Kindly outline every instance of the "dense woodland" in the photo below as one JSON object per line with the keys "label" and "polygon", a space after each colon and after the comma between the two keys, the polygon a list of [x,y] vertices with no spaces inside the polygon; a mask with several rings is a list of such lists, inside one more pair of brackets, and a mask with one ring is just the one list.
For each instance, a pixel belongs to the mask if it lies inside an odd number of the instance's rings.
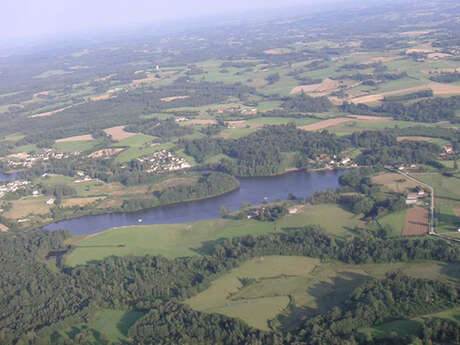
{"label": "dense woodland", "polygon": [[[19,338],[24,339],[17,344],[39,344],[40,330],[52,324],[71,318],[82,321],[86,320],[91,310],[98,307],[143,310],[158,309],[147,314],[147,319],[160,320],[146,329],[142,317],[131,331],[131,335],[138,338],[140,344],[148,344],[150,337],[161,334],[165,342],[170,337],[181,339],[201,337],[215,327],[202,324],[201,320],[225,328],[216,332],[212,339],[217,341],[227,334],[227,344],[241,344],[241,332],[252,337],[267,337],[264,333],[251,330],[240,323],[224,317],[205,316],[173,304],[159,307],[159,303],[165,303],[170,300],[181,300],[194,295],[209,286],[210,282],[222,273],[250,258],[269,255],[295,255],[317,257],[327,260],[336,259],[347,263],[396,262],[427,259],[457,263],[460,259],[460,249],[442,240],[423,238],[401,238],[383,239],[366,233],[346,241],[340,241],[325,235],[320,228],[315,226],[302,229],[295,229],[270,235],[256,237],[250,236],[225,240],[205,250],[209,255],[174,259],[153,256],[133,257],[112,257],[83,266],[63,269],[55,266],[54,261],[45,259],[49,254],[67,250],[62,241],[70,236],[65,232],[32,231],[21,233],[8,233],[0,235],[2,256],[1,267],[3,274],[0,283],[0,343],[16,344]],[[387,281],[372,283],[361,288],[361,293],[356,293],[346,308],[359,310],[356,306],[366,302],[366,291],[376,289],[389,298],[387,293],[404,285],[406,294],[416,302],[412,309],[404,309],[405,304],[388,305],[389,311],[380,318],[369,316],[368,322],[377,322],[393,315],[411,315],[421,308],[425,311],[434,310],[459,304],[458,293],[454,287],[439,283],[427,282],[394,276]],[[160,325],[164,324],[162,312],[170,308],[175,311],[171,316],[180,327],[186,314],[191,314],[193,327],[187,326],[187,332],[169,331]],[[308,331],[298,331],[298,339],[309,339]],[[341,312],[332,312],[323,317],[340,318]],[[354,319],[346,309],[347,323]],[[426,305],[426,295],[436,303]],[[368,313],[375,309],[375,302]],[[373,293],[376,299],[380,298],[378,294]],[[275,339],[270,335],[267,339]]]}
{"label": "dense woodland", "polygon": [[213,167],[236,176],[248,176],[271,175],[283,172],[282,157],[282,152],[300,152],[304,157],[312,159],[323,153],[331,155],[338,154],[349,145],[348,140],[329,133],[325,131],[320,133],[303,131],[296,128],[294,124],[275,126],[267,126],[256,132],[236,140],[215,139],[209,138],[181,141],[187,154],[194,157],[198,162],[202,162],[208,158],[217,154],[223,153],[233,160],[225,159]]}

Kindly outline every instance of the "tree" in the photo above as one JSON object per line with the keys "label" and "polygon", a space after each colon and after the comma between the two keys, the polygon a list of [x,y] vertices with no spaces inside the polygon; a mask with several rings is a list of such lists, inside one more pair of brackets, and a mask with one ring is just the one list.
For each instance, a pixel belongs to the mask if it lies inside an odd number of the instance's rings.
{"label": "tree", "polygon": [[224,217],[228,216],[230,212],[228,208],[225,206],[221,206],[219,209],[219,213],[220,217],[224,218]]}

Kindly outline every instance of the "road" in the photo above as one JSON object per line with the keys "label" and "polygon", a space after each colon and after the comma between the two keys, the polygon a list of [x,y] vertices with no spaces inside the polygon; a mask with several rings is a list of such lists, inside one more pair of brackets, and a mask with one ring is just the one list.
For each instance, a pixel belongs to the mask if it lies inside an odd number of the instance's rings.
{"label": "road", "polygon": [[432,235],[437,235],[434,225],[434,212],[435,208],[434,197],[434,188],[431,186],[421,181],[416,179],[408,174],[401,171],[397,170],[398,173],[404,176],[408,179],[429,189],[431,197],[430,213],[430,217],[429,234]]}
{"label": "road", "polygon": [[431,186],[413,177],[408,174],[398,170],[390,169],[386,168],[391,171],[396,172],[402,175],[406,178],[412,181],[425,187],[430,190],[431,199],[430,214],[429,235],[435,236],[440,238],[458,243],[460,243],[460,240],[447,236],[443,235],[445,234],[440,234],[435,231],[434,220],[435,201],[434,196],[434,188]]}

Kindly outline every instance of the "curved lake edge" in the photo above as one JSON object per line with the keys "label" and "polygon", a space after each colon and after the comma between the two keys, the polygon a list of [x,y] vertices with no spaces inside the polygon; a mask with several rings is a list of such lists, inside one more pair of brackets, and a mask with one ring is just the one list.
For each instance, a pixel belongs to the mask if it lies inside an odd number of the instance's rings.
{"label": "curved lake edge", "polygon": [[220,195],[192,201],[186,201],[130,212],[123,212],[103,213],[95,215],[86,215],[76,218],[72,218],[51,223],[42,227],[47,230],[69,229],[74,236],[95,234],[113,228],[138,225],[167,224],[178,224],[220,218],[218,210],[220,206],[224,206],[233,211],[240,209],[241,203],[248,202],[254,205],[262,203],[266,197],[272,202],[278,199],[283,200],[291,193],[299,197],[307,197],[315,192],[330,189],[335,189],[339,187],[339,177],[348,170],[332,170],[311,172],[303,170],[301,171],[290,171],[278,176],[238,178],[241,187]]}
{"label": "curved lake edge", "polygon": [[50,222],[45,222],[38,227],[45,228],[48,226],[65,221],[73,220],[77,220],[81,218],[97,216],[109,215],[126,214],[132,214],[136,213],[152,211],[159,208],[173,206],[190,203],[203,201],[212,199],[227,195],[236,191],[240,188],[239,184],[238,186],[222,193],[214,194],[199,198],[188,199],[186,200],[173,202],[155,206],[151,207],[137,209],[131,210],[126,210],[114,209],[111,212],[110,209],[100,209],[100,211],[91,212],[84,214],[80,214],[74,217],[64,217],[55,219]]}

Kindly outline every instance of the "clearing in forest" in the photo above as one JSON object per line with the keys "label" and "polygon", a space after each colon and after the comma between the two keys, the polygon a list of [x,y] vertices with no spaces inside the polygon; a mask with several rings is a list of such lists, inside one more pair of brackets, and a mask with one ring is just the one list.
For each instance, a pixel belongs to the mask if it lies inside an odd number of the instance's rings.
{"label": "clearing in forest", "polygon": [[404,236],[421,235],[428,233],[429,227],[429,213],[427,209],[421,208],[413,208],[407,211],[405,221],[403,234]]}
{"label": "clearing in forest", "polygon": [[104,129],[104,131],[107,135],[111,136],[112,140],[119,141],[133,136],[137,134],[125,131],[125,126],[116,126],[110,128]]}
{"label": "clearing in forest", "polygon": [[190,97],[191,96],[185,95],[181,96],[178,96],[166,97],[159,99],[163,102],[167,102],[165,103],[171,102],[175,100],[182,99],[186,99]]}
{"label": "clearing in forest", "polygon": [[421,142],[431,142],[435,139],[429,137],[415,136],[400,136],[396,138],[398,142],[406,142],[410,141]]}
{"label": "clearing in forest", "polygon": [[47,112],[35,114],[28,117],[30,118],[34,118],[47,117],[63,111],[68,109],[72,107],[72,105],[69,106],[55,110]]}

